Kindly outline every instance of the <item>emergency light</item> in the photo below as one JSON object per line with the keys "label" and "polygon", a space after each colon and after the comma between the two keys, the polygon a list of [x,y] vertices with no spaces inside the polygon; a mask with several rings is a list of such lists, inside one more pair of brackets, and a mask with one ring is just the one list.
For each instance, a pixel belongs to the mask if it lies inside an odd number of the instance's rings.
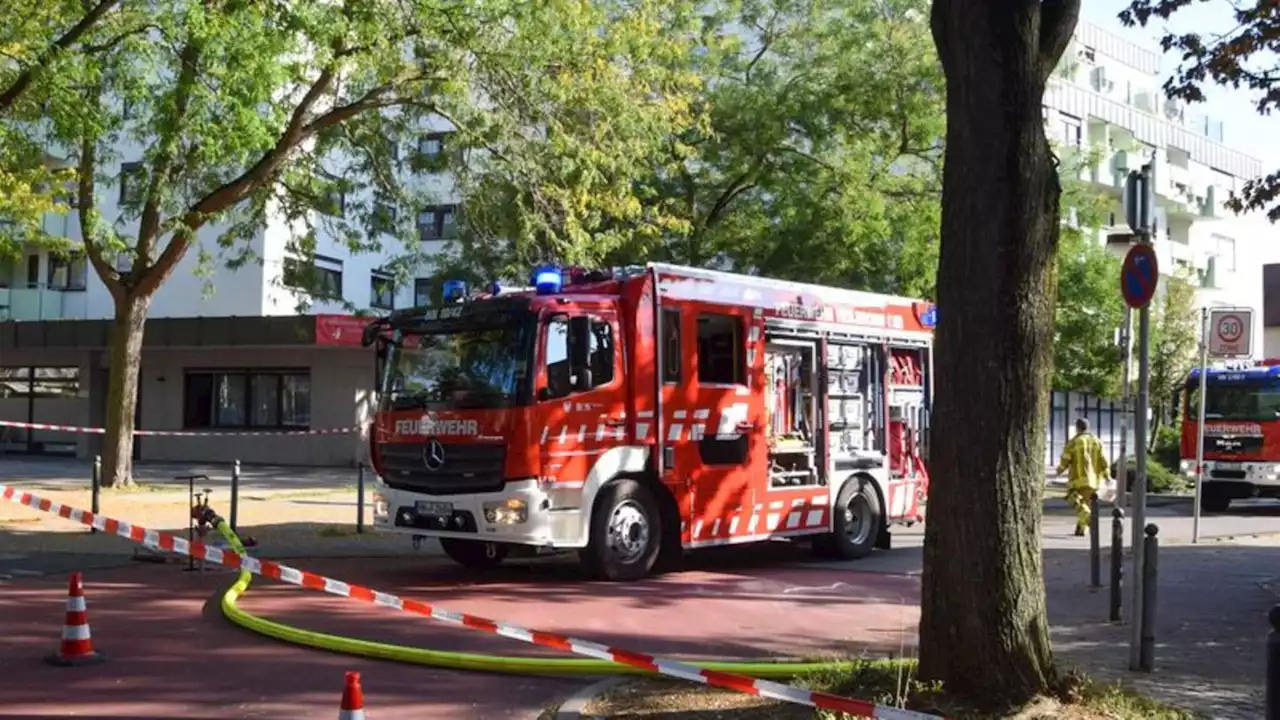
{"label": "emergency light", "polygon": [[467,292],[467,285],[465,281],[461,280],[445,280],[443,283],[443,298],[446,303],[455,301],[464,298]]}
{"label": "emergency light", "polygon": [[561,290],[562,284],[562,275],[560,270],[554,266],[550,265],[544,265],[535,269],[533,275],[533,281],[537,294],[542,295],[556,294]]}

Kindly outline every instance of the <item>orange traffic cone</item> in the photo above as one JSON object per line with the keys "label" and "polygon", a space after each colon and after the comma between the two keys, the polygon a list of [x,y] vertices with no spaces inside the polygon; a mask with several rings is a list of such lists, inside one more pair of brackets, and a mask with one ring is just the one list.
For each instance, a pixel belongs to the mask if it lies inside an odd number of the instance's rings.
{"label": "orange traffic cone", "polygon": [[339,720],[365,720],[363,692],[360,683],[360,674],[356,672],[346,672],[345,683],[339,716]]}
{"label": "orange traffic cone", "polygon": [[47,663],[58,666],[71,666],[91,664],[105,660],[105,656],[94,650],[91,638],[84,592],[82,574],[76,571],[70,575],[69,592],[66,604],[66,614],[59,651],[44,658]]}

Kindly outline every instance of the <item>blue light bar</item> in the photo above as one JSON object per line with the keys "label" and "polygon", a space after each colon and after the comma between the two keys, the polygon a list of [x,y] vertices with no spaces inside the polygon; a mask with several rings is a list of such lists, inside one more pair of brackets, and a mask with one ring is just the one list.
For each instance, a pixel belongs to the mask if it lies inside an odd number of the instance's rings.
{"label": "blue light bar", "polygon": [[459,280],[446,280],[443,284],[443,298],[446,303],[454,301],[465,297],[467,290],[467,285],[465,281]]}
{"label": "blue light bar", "polygon": [[561,271],[554,266],[548,265],[544,265],[535,269],[533,275],[533,281],[537,294],[542,295],[556,294],[561,290],[563,281]]}
{"label": "blue light bar", "polygon": [[501,283],[497,281],[493,281],[490,285],[489,289],[489,293],[493,296],[499,296],[503,289]]}

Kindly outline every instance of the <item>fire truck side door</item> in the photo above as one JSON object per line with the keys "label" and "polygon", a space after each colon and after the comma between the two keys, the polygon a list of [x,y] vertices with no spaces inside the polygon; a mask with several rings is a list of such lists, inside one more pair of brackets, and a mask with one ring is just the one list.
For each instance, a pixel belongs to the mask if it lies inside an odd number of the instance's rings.
{"label": "fire truck side door", "polygon": [[541,480],[559,487],[576,487],[583,485],[595,463],[606,450],[624,441],[625,419],[624,367],[617,313],[611,305],[599,303],[544,314],[540,323],[539,366],[535,374],[537,404],[534,416],[540,439]]}
{"label": "fire truck side door", "polygon": [[686,408],[689,428],[683,448],[677,447],[680,469],[691,482],[693,511],[689,540],[695,544],[713,544],[748,533],[746,518],[762,497],[752,478],[763,478],[766,474],[767,456],[763,395],[763,340],[762,323],[748,308],[727,306],[702,306],[689,314],[692,345],[694,403]]}

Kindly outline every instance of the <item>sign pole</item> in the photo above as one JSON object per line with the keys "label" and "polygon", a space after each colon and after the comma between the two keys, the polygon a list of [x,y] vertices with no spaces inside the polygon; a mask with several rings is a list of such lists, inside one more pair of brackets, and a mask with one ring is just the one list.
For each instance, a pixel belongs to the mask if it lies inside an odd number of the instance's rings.
{"label": "sign pole", "polygon": [[[1131,517],[1133,559],[1132,580],[1130,669],[1136,671],[1141,670],[1141,645],[1144,632],[1142,613],[1137,611],[1142,608],[1145,560],[1145,536],[1147,473],[1147,442],[1150,372],[1149,362],[1150,304],[1158,278],[1151,238],[1154,184],[1152,163],[1146,163],[1139,172],[1131,172],[1125,190],[1126,218],[1130,227],[1138,235],[1139,243],[1129,250],[1135,261],[1127,263],[1127,282],[1141,277],[1139,270],[1151,273],[1150,284],[1141,286],[1144,292],[1126,298],[1131,307],[1137,303],[1139,309],[1138,352],[1138,388],[1135,416],[1134,440],[1136,459],[1135,483]],[[1144,255],[1146,261],[1141,268],[1135,260]]]}
{"label": "sign pole", "polygon": [[1117,484],[1117,506],[1123,509],[1128,506],[1128,464],[1127,460],[1128,438],[1131,427],[1130,417],[1132,412],[1130,386],[1133,350],[1132,337],[1132,309],[1126,305],[1124,312],[1124,322],[1122,332],[1123,362],[1122,379],[1122,403],[1119,465],[1116,472]]}
{"label": "sign pole", "polygon": [[1208,307],[1202,308],[1200,374],[1197,406],[1197,431],[1195,468],[1196,472],[1193,513],[1193,525],[1192,544],[1198,543],[1200,530],[1202,492],[1204,476],[1204,455],[1207,377],[1207,365],[1210,329],[1208,319]]}

